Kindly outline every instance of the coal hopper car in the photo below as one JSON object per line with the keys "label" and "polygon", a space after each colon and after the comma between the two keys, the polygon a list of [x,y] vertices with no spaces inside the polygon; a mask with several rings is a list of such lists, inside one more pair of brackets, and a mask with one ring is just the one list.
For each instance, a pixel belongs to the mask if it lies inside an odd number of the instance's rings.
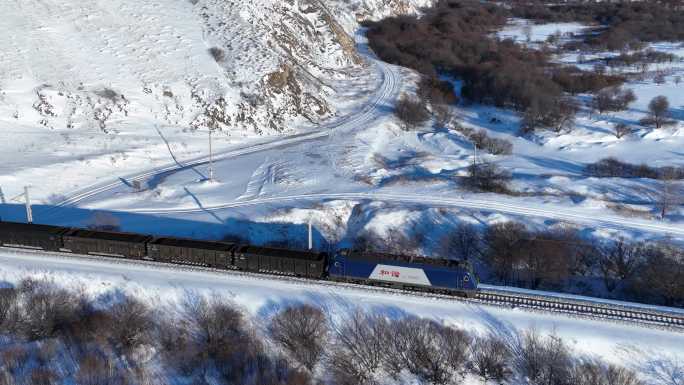
{"label": "coal hopper car", "polygon": [[148,243],[148,258],[156,261],[189,265],[207,266],[215,268],[226,269],[232,268],[233,264],[233,253],[237,246],[236,244],[227,242],[204,241],[188,239],[174,238],[158,238]]}
{"label": "coal hopper car", "polygon": [[17,247],[39,249],[51,251],[59,251],[62,247],[62,235],[69,230],[62,227],[46,225],[6,222],[0,221],[0,245],[11,247]]}
{"label": "coal hopper car", "polygon": [[295,250],[247,245],[243,245],[235,251],[235,267],[241,270],[256,272],[260,272],[314,278],[320,278],[324,277],[327,257],[326,253],[299,250]]}
{"label": "coal hopper car", "polygon": [[132,259],[142,259],[146,257],[147,252],[146,248],[147,242],[151,240],[151,236],[129,233],[102,231],[79,229],[70,229],[62,236],[64,249],[77,254],[90,254],[106,256],[120,257]]}

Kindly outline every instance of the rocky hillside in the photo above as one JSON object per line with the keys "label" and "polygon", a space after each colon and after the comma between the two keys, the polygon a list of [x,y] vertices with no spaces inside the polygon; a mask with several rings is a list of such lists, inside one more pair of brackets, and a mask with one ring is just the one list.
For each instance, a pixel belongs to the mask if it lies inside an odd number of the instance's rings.
{"label": "rocky hillside", "polygon": [[216,128],[235,134],[269,134],[291,130],[298,124],[324,120],[336,111],[330,101],[336,90],[329,86],[329,80],[342,77],[349,69],[364,65],[355,52],[353,35],[359,20],[416,11],[417,7],[427,5],[431,0],[243,0],[115,0],[104,2],[84,2],[69,0],[22,0],[1,2],[0,27],[4,37],[0,41],[0,127],[44,127],[57,130],[117,131],[126,128],[154,125],[199,128]]}

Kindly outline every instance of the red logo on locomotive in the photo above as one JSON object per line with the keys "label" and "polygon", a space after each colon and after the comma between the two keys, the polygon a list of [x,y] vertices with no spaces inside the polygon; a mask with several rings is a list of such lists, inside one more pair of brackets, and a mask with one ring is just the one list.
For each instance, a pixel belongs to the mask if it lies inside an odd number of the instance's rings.
{"label": "red logo on locomotive", "polygon": [[400,276],[400,272],[396,271],[380,270],[380,275],[383,276],[390,276],[395,278],[399,278]]}

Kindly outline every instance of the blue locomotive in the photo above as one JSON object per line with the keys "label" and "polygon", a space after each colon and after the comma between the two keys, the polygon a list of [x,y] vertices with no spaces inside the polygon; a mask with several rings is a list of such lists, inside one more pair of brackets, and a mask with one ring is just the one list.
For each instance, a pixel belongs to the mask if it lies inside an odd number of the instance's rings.
{"label": "blue locomotive", "polygon": [[471,264],[467,261],[459,261],[412,256],[356,251],[345,249],[338,252],[329,260],[328,269],[328,274],[331,280],[383,286],[415,291],[426,291],[452,294],[467,295],[477,289],[478,280],[473,271]]}

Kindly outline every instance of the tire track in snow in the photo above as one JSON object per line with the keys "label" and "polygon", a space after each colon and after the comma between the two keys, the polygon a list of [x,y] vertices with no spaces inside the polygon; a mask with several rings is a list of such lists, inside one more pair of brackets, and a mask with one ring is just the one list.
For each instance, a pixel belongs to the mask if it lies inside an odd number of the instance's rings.
{"label": "tire track in snow", "polygon": [[[379,73],[381,83],[368,104],[358,113],[342,117],[313,131],[286,136],[273,138],[264,142],[221,152],[214,155],[214,163],[236,157],[298,144],[305,142],[329,137],[333,130],[353,129],[362,126],[367,126],[383,115],[378,109],[384,104],[393,104],[394,100],[398,97],[401,85],[398,80],[400,76],[394,66],[382,62],[375,58],[362,41],[357,41],[360,51],[375,68]],[[165,176],[195,167],[206,165],[210,162],[207,155],[179,163],[171,163],[163,167],[119,177],[114,180],[89,186],[82,190],[74,192],[61,201],[38,213],[44,218],[49,218],[57,214],[60,208],[73,206],[85,200],[121,187],[122,179],[130,183],[137,181],[142,182],[156,177]]]}

